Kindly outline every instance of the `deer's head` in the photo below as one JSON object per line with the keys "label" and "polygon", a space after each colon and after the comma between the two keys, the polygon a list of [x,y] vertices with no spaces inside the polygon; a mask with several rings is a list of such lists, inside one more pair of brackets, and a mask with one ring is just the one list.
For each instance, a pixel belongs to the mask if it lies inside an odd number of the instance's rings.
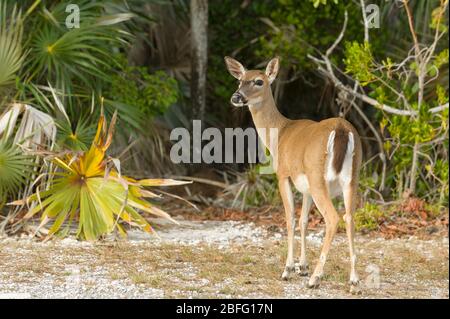
{"label": "deer's head", "polygon": [[239,80],[239,86],[235,93],[231,96],[231,102],[234,106],[239,107],[247,105],[255,105],[263,102],[266,97],[268,92],[270,93],[270,85],[276,78],[279,68],[279,59],[275,58],[270,61],[267,66],[265,72],[258,70],[246,70],[242,64],[236,60],[230,57],[225,57],[225,61],[228,70],[232,76]]}

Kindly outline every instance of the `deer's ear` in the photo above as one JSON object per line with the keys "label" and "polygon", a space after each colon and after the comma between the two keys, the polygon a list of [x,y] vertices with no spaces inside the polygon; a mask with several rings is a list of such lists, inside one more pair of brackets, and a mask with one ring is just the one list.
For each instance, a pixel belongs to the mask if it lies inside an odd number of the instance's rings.
{"label": "deer's ear", "polygon": [[270,83],[272,83],[275,79],[278,73],[279,69],[279,59],[280,58],[276,57],[269,62],[266,68],[266,72],[265,70],[266,75],[268,78]]}
{"label": "deer's ear", "polygon": [[228,70],[231,75],[236,78],[236,79],[241,80],[245,73],[245,69],[241,63],[234,59],[230,57],[226,56],[224,59]]}

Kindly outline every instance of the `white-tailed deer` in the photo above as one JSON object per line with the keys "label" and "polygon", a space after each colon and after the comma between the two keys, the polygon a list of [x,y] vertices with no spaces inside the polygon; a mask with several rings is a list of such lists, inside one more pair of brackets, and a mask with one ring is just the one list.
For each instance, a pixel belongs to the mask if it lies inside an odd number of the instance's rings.
{"label": "white-tailed deer", "polygon": [[[300,274],[304,276],[308,274],[308,266],[306,256],[306,234],[309,213],[313,201],[325,220],[326,230],[322,250],[316,266],[308,282],[308,287],[318,287],[329,250],[338,226],[339,216],[331,201],[333,197],[343,194],[345,209],[344,217],[349,244],[350,258],[350,285],[358,285],[359,279],[355,268],[356,260],[354,245],[354,224],[353,215],[357,198],[358,181],[362,155],[360,138],[354,127],[344,119],[333,118],[317,122],[310,120],[290,120],[283,116],[276,107],[270,85],[276,78],[279,68],[279,58],[272,59],[267,66],[265,72],[257,70],[246,70],[241,63],[229,57],[224,57],[229,73],[239,80],[239,87],[230,100],[234,106],[248,105],[257,130],[267,132],[272,128],[278,129],[278,164],[276,168],[279,189],[285,210],[288,239],[288,249],[286,265],[281,277],[287,280],[294,271],[294,244],[295,212],[290,180],[303,195],[303,201],[300,220],[301,241]],[[271,153],[275,151],[268,144],[268,137],[259,135]]]}

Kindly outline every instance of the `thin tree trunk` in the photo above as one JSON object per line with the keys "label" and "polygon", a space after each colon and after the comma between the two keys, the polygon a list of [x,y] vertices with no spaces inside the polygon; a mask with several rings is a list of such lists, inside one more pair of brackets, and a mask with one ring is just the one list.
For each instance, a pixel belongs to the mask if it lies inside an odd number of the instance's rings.
{"label": "thin tree trunk", "polygon": [[409,190],[411,195],[414,195],[416,190],[416,178],[418,167],[418,160],[419,144],[420,143],[416,142],[413,148],[413,156],[411,169],[410,174],[410,185]]}
{"label": "thin tree trunk", "polygon": [[194,119],[204,119],[206,99],[206,83],[207,61],[207,39],[208,17],[208,0],[191,0],[190,4],[191,14],[191,90],[192,114]]}

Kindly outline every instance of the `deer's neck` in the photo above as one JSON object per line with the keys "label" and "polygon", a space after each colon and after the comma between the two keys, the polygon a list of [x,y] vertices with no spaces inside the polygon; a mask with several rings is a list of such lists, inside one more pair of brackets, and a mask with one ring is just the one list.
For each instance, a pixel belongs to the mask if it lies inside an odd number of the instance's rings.
{"label": "deer's neck", "polygon": [[255,126],[262,141],[272,154],[273,154],[272,148],[274,147],[273,142],[274,135],[270,133],[272,129],[272,133],[274,129],[277,131],[277,136],[279,137],[283,128],[287,125],[290,120],[283,116],[278,110],[273,97],[270,87],[266,93],[262,101],[262,102],[254,104],[249,106]]}

